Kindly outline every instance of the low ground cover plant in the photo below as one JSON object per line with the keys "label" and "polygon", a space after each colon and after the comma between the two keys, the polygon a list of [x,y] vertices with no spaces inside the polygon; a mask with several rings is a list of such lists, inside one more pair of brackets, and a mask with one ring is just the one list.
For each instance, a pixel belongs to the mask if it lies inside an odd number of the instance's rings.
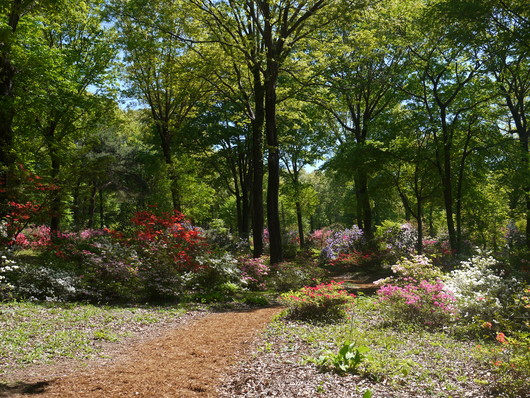
{"label": "low ground cover plant", "polygon": [[340,374],[344,374],[348,373],[355,374],[359,373],[359,366],[366,358],[366,353],[371,350],[366,346],[357,346],[355,342],[346,341],[339,349],[337,353],[330,350],[324,350],[313,362],[319,367],[324,370],[330,369]]}

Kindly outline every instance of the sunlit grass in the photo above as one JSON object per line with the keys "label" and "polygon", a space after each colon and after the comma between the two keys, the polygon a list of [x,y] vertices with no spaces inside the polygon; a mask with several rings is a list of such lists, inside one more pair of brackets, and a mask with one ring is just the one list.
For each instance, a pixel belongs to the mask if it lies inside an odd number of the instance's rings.
{"label": "sunlit grass", "polygon": [[139,329],[148,325],[177,318],[186,312],[185,306],[159,307],[135,307],[101,306],[73,303],[45,303],[12,302],[0,304],[0,375],[7,373],[10,369],[31,364],[45,363],[61,357],[74,358],[90,358],[100,353],[102,342],[117,342],[130,335],[132,330]]}

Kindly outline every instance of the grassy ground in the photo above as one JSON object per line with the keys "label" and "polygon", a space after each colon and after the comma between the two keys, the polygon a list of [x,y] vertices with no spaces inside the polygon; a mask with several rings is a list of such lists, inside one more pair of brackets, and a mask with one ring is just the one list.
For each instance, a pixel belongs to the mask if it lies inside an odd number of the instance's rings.
{"label": "grassy ground", "polygon": [[12,302],[10,303],[0,303],[0,378],[7,372],[32,364],[43,364],[61,358],[69,358],[84,359],[98,357],[105,342],[117,342],[135,333],[149,328],[149,326],[157,323],[173,321],[187,312],[186,307],[134,307],[98,306],[75,303],[46,303]]}
{"label": "grassy ground", "polygon": [[[363,397],[365,393],[375,397],[447,397],[527,397],[530,390],[530,379],[512,369],[508,372],[491,364],[502,355],[509,353],[485,354],[485,348],[500,346],[494,339],[481,340],[462,335],[461,331],[450,329],[429,331],[421,327],[398,323],[390,323],[379,315],[374,299],[358,299],[351,321],[331,324],[312,324],[278,319],[270,326],[260,342],[256,345],[253,357],[233,372],[224,382],[222,396],[237,397],[283,396],[288,397]],[[353,373],[338,374],[328,369],[319,368],[314,362],[326,349],[335,354],[346,341],[355,342],[356,346],[365,346],[369,348],[367,356]]]}
{"label": "grassy ground", "polygon": [[[309,396],[330,397],[361,397],[369,390],[373,397],[475,397],[528,397],[526,392],[530,390],[530,379],[516,370],[494,366],[495,361],[505,361],[510,352],[498,352],[499,343],[494,340],[467,336],[453,328],[429,331],[421,327],[389,321],[381,317],[373,299],[360,297],[357,301],[350,321],[337,323],[319,324],[292,322],[279,318],[272,323],[255,347],[253,356],[229,375],[225,380],[221,393],[228,397],[247,397],[274,396],[297,397]],[[172,322],[182,317],[191,308],[183,306],[161,307],[136,307],[98,306],[81,304],[23,303],[0,303],[0,385],[4,374],[32,365],[40,365],[67,358],[78,361],[101,357],[105,344],[119,344],[134,333],[148,333],[152,326]],[[314,362],[325,349],[335,353],[345,341],[353,341],[358,346],[369,347],[366,360],[362,361],[354,373],[341,375],[318,367]]]}

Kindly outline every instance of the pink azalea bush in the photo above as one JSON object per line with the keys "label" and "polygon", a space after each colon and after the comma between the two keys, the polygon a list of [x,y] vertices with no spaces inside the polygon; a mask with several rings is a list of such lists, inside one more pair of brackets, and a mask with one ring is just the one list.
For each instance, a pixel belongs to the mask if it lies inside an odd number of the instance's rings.
{"label": "pink azalea bush", "polygon": [[253,258],[249,256],[243,256],[238,259],[238,266],[241,272],[241,276],[243,284],[250,288],[263,290],[267,288],[266,282],[266,278],[270,271],[269,265],[267,263],[269,259],[265,256],[257,258]]}
{"label": "pink azalea bush", "polygon": [[314,320],[321,321],[342,319],[347,315],[346,308],[354,302],[355,295],[349,293],[341,287],[344,282],[338,282],[332,281],[328,284],[322,283],[313,287],[306,286],[299,290],[285,293],[280,296],[280,302],[287,307],[286,318],[308,321]]}
{"label": "pink azalea bush", "polygon": [[393,319],[395,319],[432,326],[440,326],[452,320],[456,313],[455,297],[449,292],[445,290],[444,284],[439,280],[431,282],[426,280],[423,280],[418,283],[410,283],[403,286],[388,284],[382,286],[377,292],[382,312]]}
{"label": "pink azalea bush", "polygon": [[444,284],[440,278],[444,275],[439,268],[433,265],[429,258],[419,255],[415,255],[410,258],[405,258],[391,267],[394,276],[374,282],[381,286],[377,292],[380,307],[383,314],[391,319],[416,323],[432,326],[440,326],[454,318],[457,312],[456,299],[453,294]]}

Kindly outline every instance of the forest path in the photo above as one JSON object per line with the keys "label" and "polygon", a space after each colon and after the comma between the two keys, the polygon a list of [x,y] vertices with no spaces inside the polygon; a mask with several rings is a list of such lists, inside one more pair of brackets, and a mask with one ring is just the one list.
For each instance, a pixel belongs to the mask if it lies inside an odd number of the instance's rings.
{"label": "forest path", "polygon": [[216,388],[225,370],[236,361],[250,345],[257,334],[280,312],[281,308],[264,308],[255,310],[235,311],[210,314],[167,331],[163,335],[128,348],[126,355],[115,364],[93,368],[89,371],[77,372],[63,377],[19,382],[7,391],[0,391],[0,397],[99,397],[103,398],[122,397],[217,397]]}

